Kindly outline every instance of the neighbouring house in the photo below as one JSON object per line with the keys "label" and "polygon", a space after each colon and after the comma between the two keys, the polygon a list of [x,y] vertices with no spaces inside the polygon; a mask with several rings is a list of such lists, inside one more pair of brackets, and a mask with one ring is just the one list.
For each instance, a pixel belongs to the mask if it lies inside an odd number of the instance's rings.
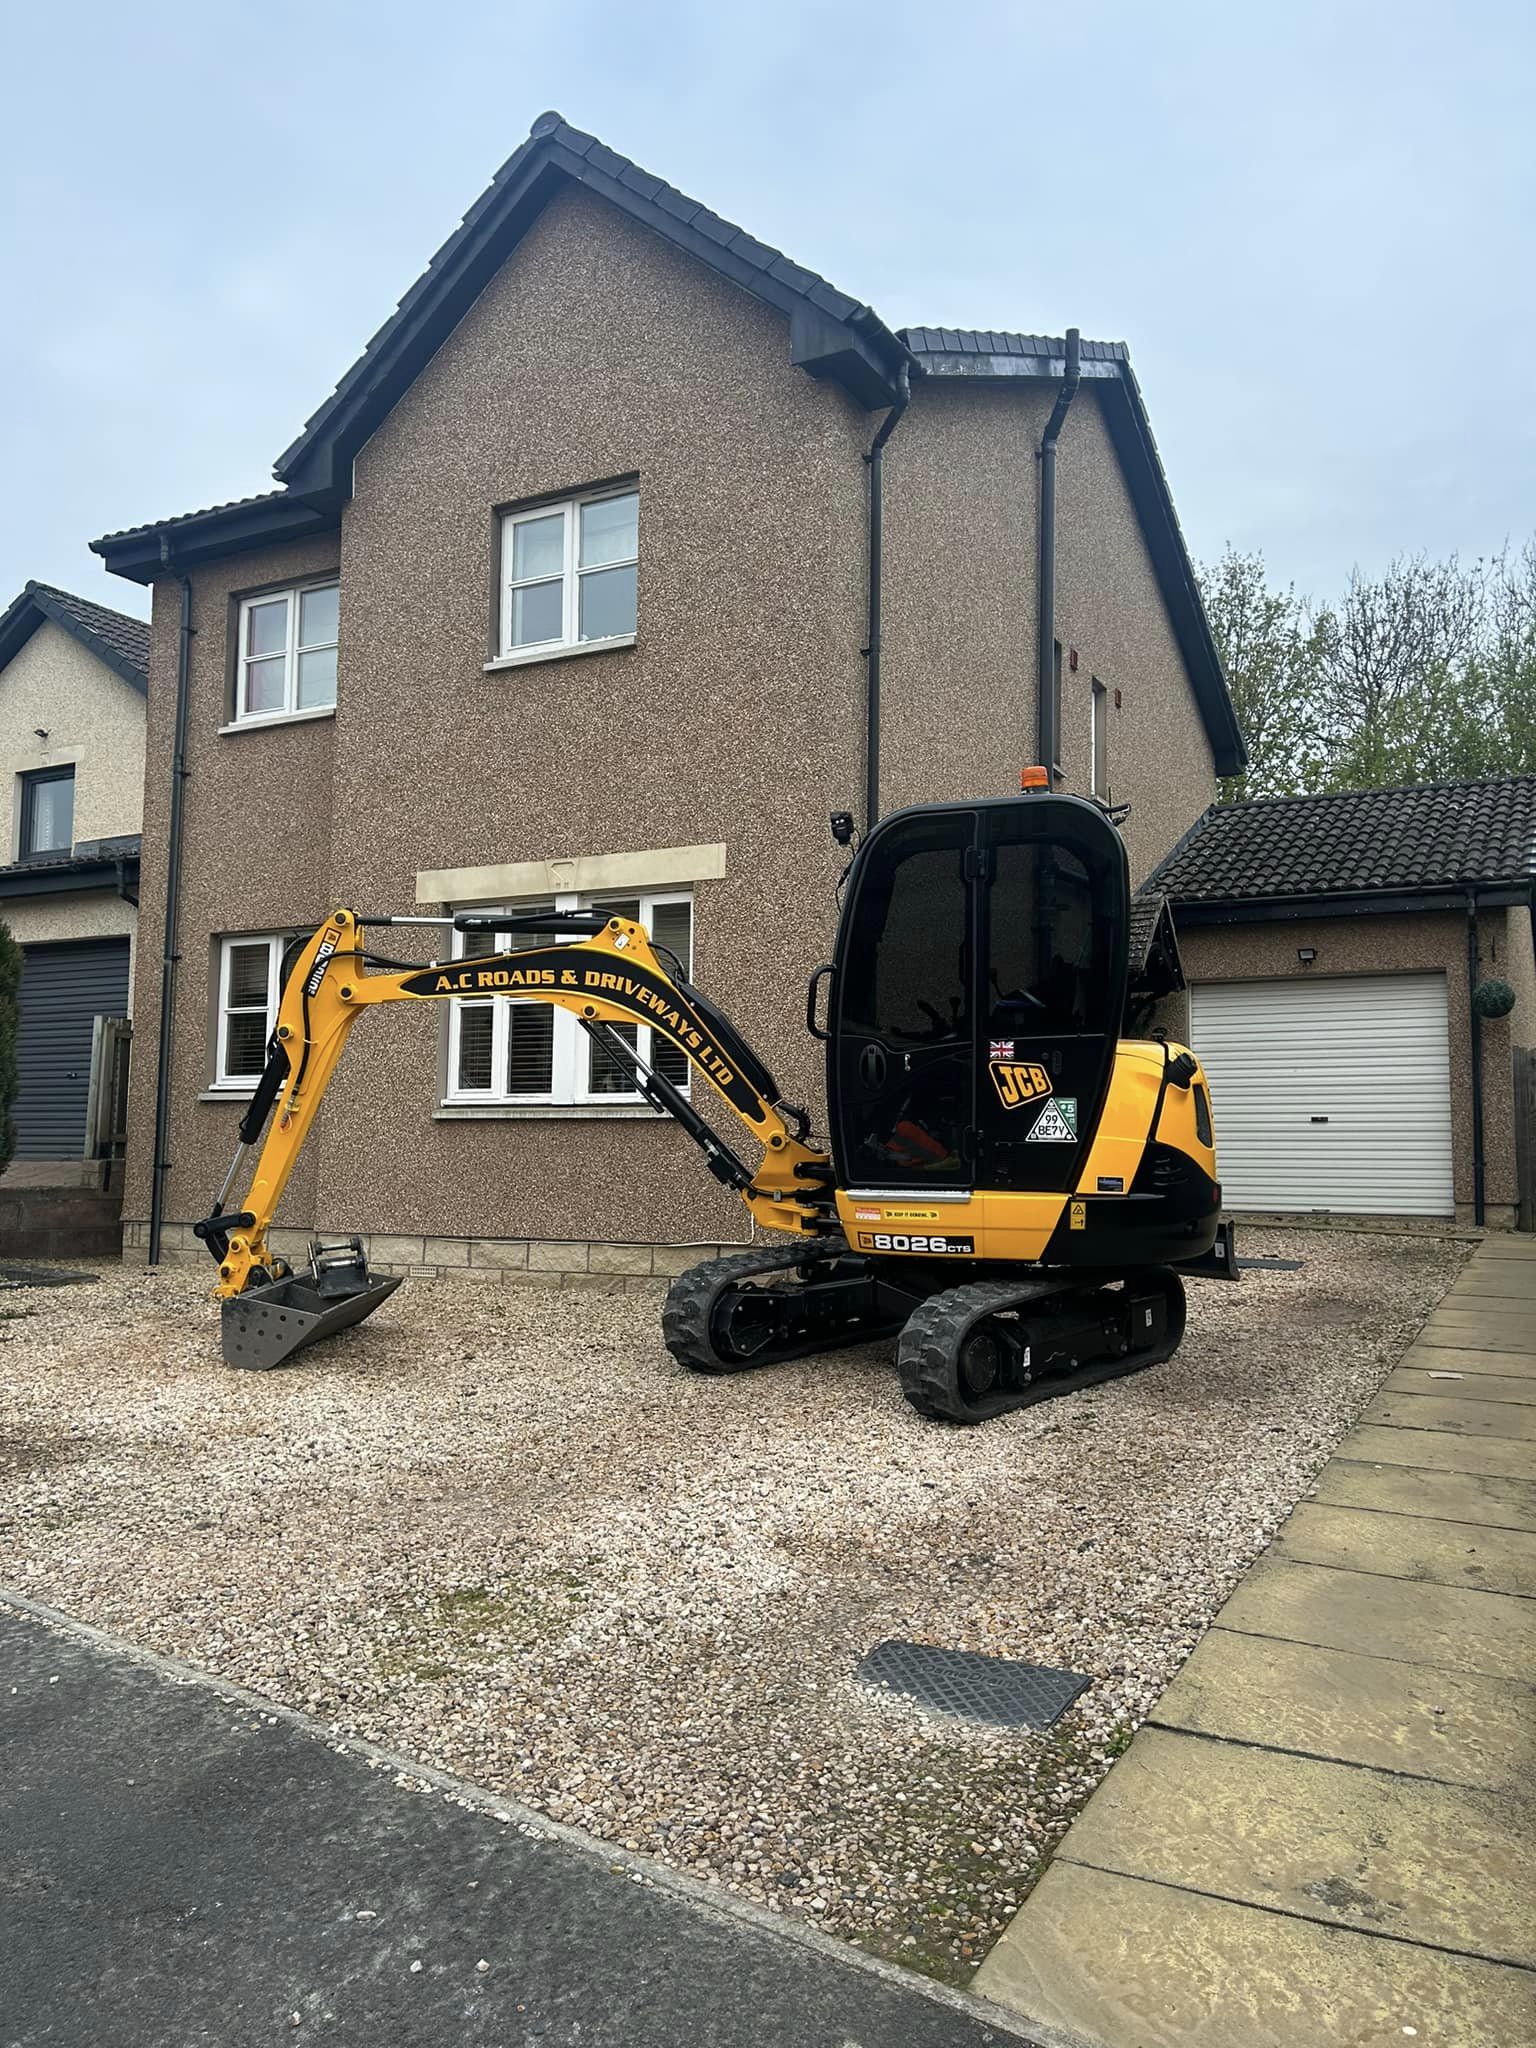
{"label": "neighbouring house", "polygon": [[9,809],[9,838],[0,872],[0,915],[24,949],[15,1123],[17,1159],[66,1166],[109,1157],[121,1147],[126,1090],[127,1024],[132,1007],[150,637],[148,623],[38,582],[31,582],[0,616],[0,774]]}
{"label": "neighbouring house", "polygon": [[[1007,793],[1048,736],[1064,786],[1125,805],[1133,867],[1143,875],[1204,811],[1244,755],[1140,393],[1122,345],[1083,343],[1080,385],[1061,424],[1054,580],[1040,579],[1041,435],[1070,383],[1065,339],[888,325],[873,311],[561,120],[544,115],[277,465],[275,492],[109,535],[92,544],[110,568],[154,593],[138,1059],[125,1213],[128,1251],[203,1254],[189,1235],[224,1176],[272,1027],[286,945],[338,903],[372,913],[608,904],[644,919],[759,1045],[790,1097],[819,1100],[818,1051],[803,1029],[807,975],[828,952],[843,854],[828,837],[827,814],[932,799]],[[311,1228],[361,1230],[377,1263],[641,1274],[676,1266],[676,1245],[744,1238],[746,1217],[565,1016],[493,1000],[382,1013],[356,1032],[281,1212],[291,1242]],[[164,930],[179,662],[187,706],[180,904],[169,949]],[[155,1173],[156,1051],[165,951],[181,958],[172,992],[162,1172]],[[394,932],[446,952],[473,939]]]}
{"label": "neighbouring house", "polygon": [[1519,1077],[1536,1043],[1536,962],[1533,958],[1532,897],[1536,882],[1536,776],[1510,776],[1427,786],[1260,800],[1211,809],[1159,865],[1141,892],[1144,906],[1165,896],[1173,910],[1188,989],[1161,1013],[1176,1035],[1186,1035],[1209,1069],[1227,1206],[1240,1211],[1416,1215],[1507,1226],[1516,1220],[1521,1166],[1531,1184],[1529,1108]]}

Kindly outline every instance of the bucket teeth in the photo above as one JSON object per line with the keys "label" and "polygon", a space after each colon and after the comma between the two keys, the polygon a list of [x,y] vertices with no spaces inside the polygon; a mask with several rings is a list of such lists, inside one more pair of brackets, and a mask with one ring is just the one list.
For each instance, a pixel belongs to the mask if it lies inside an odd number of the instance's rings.
{"label": "bucket teeth", "polygon": [[401,1276],[370,1279],[363,1287],[339,1299],[327,1299],[316,1288],[308,1271],[301,1276],[279,1280],[223,1301],[221,1321],[222,1353],[228,1366],[263,1371],[281,1366],[301,1350],[365,1320],[395,1291]]}

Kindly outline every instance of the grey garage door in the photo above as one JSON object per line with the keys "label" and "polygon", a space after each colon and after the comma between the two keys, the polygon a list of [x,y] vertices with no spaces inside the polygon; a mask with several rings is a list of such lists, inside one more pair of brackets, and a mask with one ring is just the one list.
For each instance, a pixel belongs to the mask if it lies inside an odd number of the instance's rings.
{"label": "grey garage door", "polygon": [[118,939],[40,944],[25,946],[18,1048],[19,1086],[14,1112],[17,1157],[58,1160],[82,1156],[85,1139],[94,1021],[96,1015],[125,1016],[129,990],[129,941]]}
{"label": "grey garage door", "polygon": [[1444,1216],[1454,1209],[1446,979],[1443,974],[1401,975],[1201,984],[1191,990],[1191,1042],[1210,1075],[1220,1178],[1229,1209]]}

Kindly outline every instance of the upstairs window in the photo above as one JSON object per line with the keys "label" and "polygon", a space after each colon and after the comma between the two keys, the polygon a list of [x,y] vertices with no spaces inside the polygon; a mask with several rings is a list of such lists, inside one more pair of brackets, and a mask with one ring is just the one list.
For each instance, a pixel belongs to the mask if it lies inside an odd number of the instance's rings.
{"label": "upstairs window", "polygon": [[[628,1075],[603,1045],[592,1040],[573,1015],[548,1005],[497,998],[455,1000],[450,1007],[447,1104],[454,1105],[540,1105],[558,1107],[643,1101]],[[686,976],[691,974],[692,902],[689,892],[666,892],[618,898],[566,895],[517,906],[522,911],[598,909],[641,923],[662,955],[672,954]],[[673,1042],[644,1025],[621,1023],[612,1026],[650,1066],[686,1091],[690,1070],[687,1058]],[[552,944],[548,935],[505,932],[454,932],[454,958],[526,950]]]}
{"label": "upstairs window", "polygon": [[71,852],[73,841],[75,768],[72,764],[22,773],[18,855],[23,860]]}
{"label": "upstairs window", "polygon": [[1108,735],[1107,712],[1108,704],[1106,687],[1095,676],[1091,682],[1090,713],[1090,793],[1106,802],[1109,795]]}
{"label": "upstairs window", "polygon": [[529,658],[579,646],[628,643],[637,631],[638,492],[630,491],[578,497],[505,515],[502,524],[502,571],[499,658]]}
{"label": "upstairs window", "polygon": [[220,951],[214,1086],[244,1093],[253,1089],[265,1066],[268,1042],[276,1023],[281,984],[281,964],[285,941],[281,934],[223,938]]}
{"label": "upstairs window", "polygon": [[289,717],[333,708],[336,698],[339,585],[333,580],[244,599],[240,613],[235,712],[235,724]]}

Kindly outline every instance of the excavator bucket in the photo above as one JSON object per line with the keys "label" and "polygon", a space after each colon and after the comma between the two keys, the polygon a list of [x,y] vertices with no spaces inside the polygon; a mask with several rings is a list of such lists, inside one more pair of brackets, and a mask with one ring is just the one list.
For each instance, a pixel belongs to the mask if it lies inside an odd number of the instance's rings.
{"label": "excavator bucket", "polygon": [[238,1368],[266,1371],[283,1365],[298,1352],[364,1321],[396,1290],[403,1276],[370,1276],[355,1239],[344,1246],[313,1246],[310,1267],[223,1301],[221,1321],[222,1352],[226,1364]]}

